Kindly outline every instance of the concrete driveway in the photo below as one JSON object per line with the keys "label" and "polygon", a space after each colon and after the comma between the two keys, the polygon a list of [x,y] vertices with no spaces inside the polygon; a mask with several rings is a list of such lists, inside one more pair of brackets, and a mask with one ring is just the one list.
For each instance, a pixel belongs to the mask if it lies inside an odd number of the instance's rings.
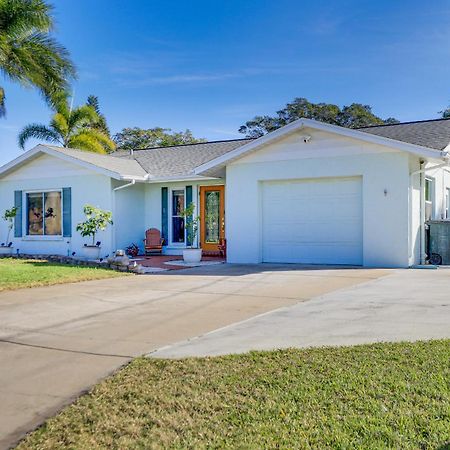
{"label": "concrete driveway", "polygon": [[390,272],[381,270],[316,268],[265,265],[253,266],[221,265],[180,271],[158,275],[119,278],[0,293],[0,449],[8,447],[97,382],[133,358],[163,346],[197,336],[268,311],[295,304],[332,291],[343,289],[384,276]]}
{"label": "concrete driveway", "polygon": [[291,347],[305,347],[329,345],[348,345],[388,341],[408,341],[446,338],[450,338],[450,268],[435,270],[401,270],[394,272],[388,276],[316,297],[307,302],[281,308],[224,328],[192,340],[181,342],[152,353],[152,357],[173,358],[193,356],[207,356],[245,352],[251,350],[266,350]]}

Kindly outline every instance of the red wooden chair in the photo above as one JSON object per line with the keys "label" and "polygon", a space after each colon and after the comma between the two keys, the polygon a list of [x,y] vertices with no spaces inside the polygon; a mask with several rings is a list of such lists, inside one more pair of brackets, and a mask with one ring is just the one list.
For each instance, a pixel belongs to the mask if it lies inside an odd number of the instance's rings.
{"label": "red wooden chair", "polygon": [[226,240],[225,238],[221,238],[219,241],[218,247],[221,258],[222,257],[226,259]]}
{"label": "red wooden chair", "polygon": [[162,249],[164,240],[161,236],[161,232],[156,228],[152,228],[147,230],[145,234],[144,244],[145,256],[149,253],[162,253]]}

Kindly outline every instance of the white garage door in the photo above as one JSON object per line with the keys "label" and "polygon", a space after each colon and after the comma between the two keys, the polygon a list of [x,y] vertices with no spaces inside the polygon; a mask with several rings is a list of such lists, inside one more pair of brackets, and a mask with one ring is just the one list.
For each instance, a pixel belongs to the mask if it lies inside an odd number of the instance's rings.
{"label": "white garage door", "polygon": [[310,263],[315,264],[341,264],[362,265],[362,178],[355,178],[328,178],[274,182],[264,182],[262,186],[262,203],[263,215],[262,250],[264,262]]}

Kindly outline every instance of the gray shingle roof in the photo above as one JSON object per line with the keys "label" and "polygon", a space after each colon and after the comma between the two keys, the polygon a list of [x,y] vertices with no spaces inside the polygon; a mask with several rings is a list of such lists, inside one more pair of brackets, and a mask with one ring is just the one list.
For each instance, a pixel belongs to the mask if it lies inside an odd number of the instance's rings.
{"label": "gray shingle roof", "polygon": [[244,145],[253,139],[238,139],[240,140],[220,141],[168,147],[162,147],[139,150],[135,150],[132,155],[127,151],[120,150],[111,154],[117,159],[130,160],[136,160],[142,167],[153,178],[184,175],[192,175],[193,171],[196,167],[233,150]]}
{"label": "gray shingle roof", "polygon": [[[89,152],[46,145],[48,147],[59,152],[124,176],[137,177],[144,177],[147,173],[152,178],[172,177],[193,175],[195,168],[229,152],[250,142],[253,139],[238,139],[226,141],[217,141],[195,144],[134,150],[133,155],[128,151],[120,150],[108,155],[101,155]],[[443,150],[450,142],[450,119],[436,119],[438,120],[421,121],[359,128],[358,131],[376,135],[437,150]]]}
{"label": "gray shingle roof", "polygon": [[450,119],[438,119],[434,120],[411,122],[396,124],[367,127],[357,129],[360,131],[396,140],[426,147],[439,150],[443,150],[450,142]]}
{"label": "gray shingle roof", "polygon": [[58,152],[85,162],[92,164],[109,171],[114,172],[122,176],[143,177],[146,175],[146,171],[141,166],[138,162],[132,159],[126,159],[117,157],[110,155],[106,155],[85,151],[49,145],[44,146],[47,147]]}

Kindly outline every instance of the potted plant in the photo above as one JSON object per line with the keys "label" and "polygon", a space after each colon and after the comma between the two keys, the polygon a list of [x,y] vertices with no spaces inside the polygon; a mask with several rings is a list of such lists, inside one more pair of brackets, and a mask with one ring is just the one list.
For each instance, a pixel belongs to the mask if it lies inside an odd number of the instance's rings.
{"label": "potted plant", "polygon": [[201,261],[202,255],[202,249],[194,246],[196,239],[200,220],[199,216],[194,216],[195,207],[194,203],[190,203],[184,210],[183,215],[185,218],[185,225],[187,233],[187,248],[183,250],[183,260],[187,263],[197,263]]}
{"label": "potted plant", "polygon": [[133,258],[136,258],[139,254],[139,248],[136,243],[131,243],[126,249],[126,254]]}
{"label": "potted plant", "polygon": [[92,244],[84,244],[83,250],[84,256],[88,259],[99,259],[101,241],[96,242],[95,239],[97,231],[104,231],[108,225],[113,225],[112,217],[112,213],[88,204],[84,206],[84,213],[86,217],[86,220],[77,224],[76,230],[79,231],[82,237],[92,237]]}
{"label": "potted plant", "polygon": [[14,225],[14,220],[16,216],[18,211],[18,207],[13,207],[9,209],[6,209],[2,217],[2,218],[7,224],[7,228],[8,230],[6,240],[5,242],[1,243],[0,248],[0,255],[4,255],[11,254],[13,249],[12,242],[9,241],[11,231]]}

